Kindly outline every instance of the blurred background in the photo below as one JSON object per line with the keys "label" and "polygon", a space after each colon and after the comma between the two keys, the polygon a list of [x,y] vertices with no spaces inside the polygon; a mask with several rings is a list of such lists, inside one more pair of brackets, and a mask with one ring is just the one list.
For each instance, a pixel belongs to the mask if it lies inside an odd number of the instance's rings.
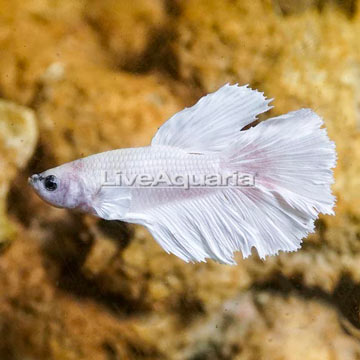
{"label": "blurred background", "polygon": [[[232,360],[360,359],[360,1],[354,0],[0,0],[0,360],[115,360],[119,359]],[[335,217],[323,216],[317,223],[317,232],[306,239],[300,251],[260,261],[256,254],[244,261],[238,254],[238,266],[233,267],[216,264],[187,264],[163,251],[143,227],[102,221],[90,216],[51,207],[36,197],[27,184],[28,175],[77,158],[110,149],[147,145],[158,127],[175,112],[196,102],[200,96],[217,89],[226,82],[252,85],[273,99],[275,107],[266,116],[274,116],[303,107],[311,107],[324,118],[330,136],[337,144],[338,162],[333,189],[338,198]]]}

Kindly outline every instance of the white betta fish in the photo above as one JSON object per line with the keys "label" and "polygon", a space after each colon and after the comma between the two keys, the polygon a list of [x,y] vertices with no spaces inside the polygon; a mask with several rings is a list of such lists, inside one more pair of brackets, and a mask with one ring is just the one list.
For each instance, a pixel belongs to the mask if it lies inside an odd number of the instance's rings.
{"label": "white betta fish", "polygon": [[[261,258],[283,251],[296,251],[300,246],[303,238],[314,231],[314,222],[319,213],[332,214],[335,201],[330,186],[333,182],[332,169],[336,163],[335,145],[328,137],[321,118],[310,109],[303,109],[266,120],[251,128],[242,129],[254,121],[258,115],[270,109],[268,100],[262,94],[247,87],[227,84],[217,91],[202,98],[193,107],[184,109],[172,117],[158,130],[150,146],[108,151],[71,162],[32,176],[29,181],[40,197],[54,206],[66,208],[76,208],[107,220],[118,220],[144,225],[163,248],[188,262],[206,261],[207,257],[226,264],[234,264],[234,251],[241,251],[244,258],[250,255],[252,247],[256,248]],[[233,182],[224,184],[206,182],[207,175],[223,176],[236,173],[250,174],[255,181],[243,186]],[[169,179],[186,179],[187,187],[170,184]],[[194,177],[206,179],[190,185],[189,179]],[[166,180],[159,181],[158,174],[167,175]],[[126,180],[119,183],[120,174]]]}

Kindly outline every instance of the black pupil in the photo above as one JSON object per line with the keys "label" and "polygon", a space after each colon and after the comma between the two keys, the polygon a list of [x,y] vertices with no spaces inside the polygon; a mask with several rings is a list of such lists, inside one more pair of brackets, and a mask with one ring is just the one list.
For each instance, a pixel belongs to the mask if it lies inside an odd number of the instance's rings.
{"label": "black pupil", "polygon": [[50,175],[46,177],[44,183],[46,190],[51,191],[57,190],[56,189],[57,187],[57,183],[55,181],[55,177],[56,176]]}

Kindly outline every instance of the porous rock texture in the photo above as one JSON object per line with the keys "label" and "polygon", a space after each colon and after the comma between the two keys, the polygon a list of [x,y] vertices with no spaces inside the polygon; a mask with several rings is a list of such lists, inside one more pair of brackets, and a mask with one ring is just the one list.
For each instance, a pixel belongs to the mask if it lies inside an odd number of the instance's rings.
{"label": "porous rock texture", "polygon": [[[8,239],[0,255],[0,359],[102,359],[359,359],[360,249],[360,87],[360,4],[352,0],[345,1],[229,0],[153,1],[75,0],[0,0],[0,97],[0,167],[0,237]],[[213,263],[187,264],[163,251],[143,227],[99,220],[93,217],[51,207],[36,197],[27,184],[27,177],[31,174],[86,155],[115,148],[147,145],[161,123],[177,111],[195,102],[200,96],[221,86],[226,82],[248,84],[275,98],[270,116],[309,106],[324,118],[330,137],[337,143],[338,159],[334,189],[338,199],[335,217],[320,217],[315,234],[308,237],[298,252],[259,260],[256,254],[245,260],[238,256],[238,266],[232,267]],[[5,231],[10,221],[12,232]],[[12,128],[13,115],[17,131]],[[10,152],[8,144],[16,144]]]}
{"label": "porous rock texture", "polygon": [[6,198],[10,187],[17,171],[25,167],[35,148],[38,134],[35,116],[33,112],[29,109],[15,104],[9,101],[4,100],[0,100],[0,246],[3,247],[9,244],[14,235],[15,228],[8,219],[7,214],[7,205]]}

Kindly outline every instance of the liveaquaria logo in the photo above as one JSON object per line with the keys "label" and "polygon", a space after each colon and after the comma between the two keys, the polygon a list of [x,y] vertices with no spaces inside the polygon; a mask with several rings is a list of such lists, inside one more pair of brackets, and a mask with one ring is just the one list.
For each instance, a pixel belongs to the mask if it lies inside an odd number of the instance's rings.
{"label": "liveaquaria logo", "polygon": [[147,188],[181,188],[185,189],[205,187],[213,188],[220,187],[251,187],[255,186],[255,175],[235,172],[224,174],[215,173],[211,174],[169,174],[165,171],[154,174],[145,173],[137,174],[125,174],[121,171],[102,171],[102,187],[124,187]]}

